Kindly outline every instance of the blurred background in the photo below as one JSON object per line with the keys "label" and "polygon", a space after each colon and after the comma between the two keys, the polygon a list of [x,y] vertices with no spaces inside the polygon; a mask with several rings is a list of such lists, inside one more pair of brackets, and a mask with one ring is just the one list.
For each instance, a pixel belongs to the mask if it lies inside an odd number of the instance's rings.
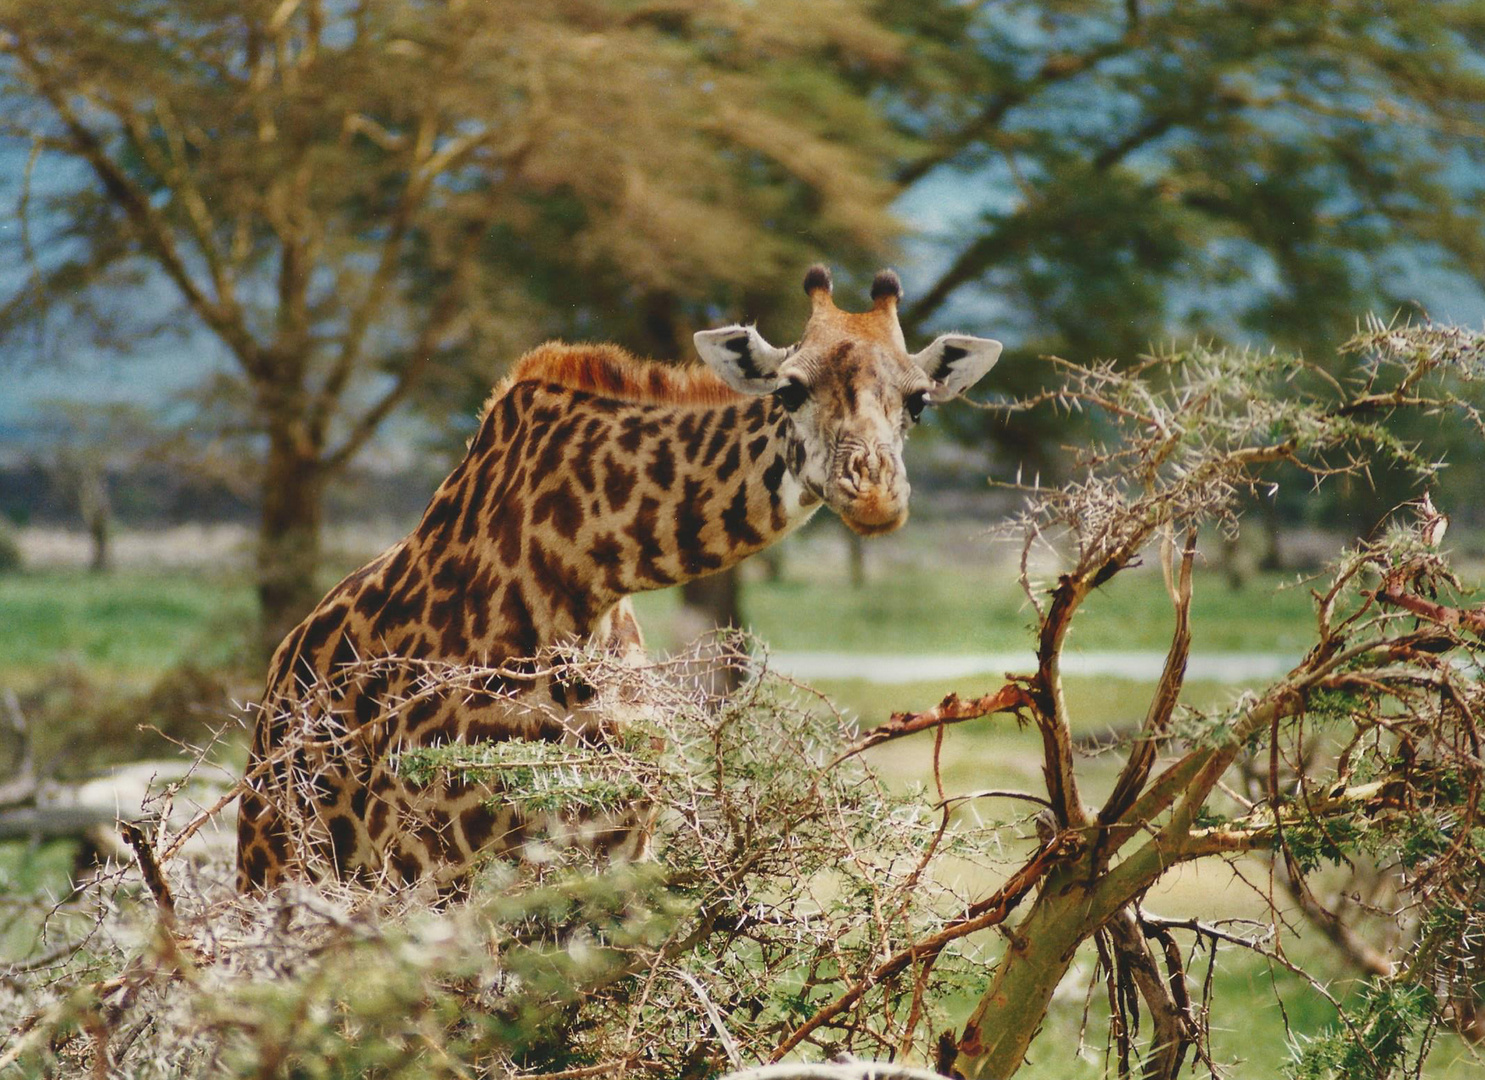
{"label": "blurred background", "polygon": [[[665,361],[689,361],[693,331],[748,318],[777,344],[796,340],[808,308],[799,283],[810,262],[830,263],[842,307],[864,307],[871,272],[892,264],[907,287],[901,318],[912,348],[949,329],[1002,339],[1006,354],[973,395],[992,402],[1035,391],[1049,372],[1042,356],[1126,362],[1174,340],[1299,351],[1337,379],[1357,375],[1340,349],[1364,315],[1478,324],[1485,316],[1485,6],[1475,3],[1177,0],[609,0],[414,2],[407,0],[0,0],[0,691],[0,759],[59,781],[203,741],[224,725],[229,759],[241,742],[238,704],[256,696],[267,652],[337,578],[408,531],[473,430],[479,404],[512,360],[546,338],[613,341]],[[1044,410],[1007,418],[960,404],[935,411],[909,444],[915,518],[901,534],[862,546],[827,515],[740,573],[641,603],[648,634],[667,648],[720,621],[746,625],[868,723],[959,689],[1029,648],[1016,557],[986,534],[1017,502],[985,481],[1063,477],[1066,446],[1099,436],[1084,417]],[[1214,663],[1192,693],[1216,698],[1307,645],[1308,596],[1274,589],[1374,527],[1388,508],[1419,493],[1398,475],[1316,489],[1278,473],[1237,537],[1204,538],[1193,650],[1255,656],[1254,665]],[[1164,650],[1169,630],[1162,592],[1122,578],[1075,631],[1088,665],[1071,686],[1090,734],[1136,720],[1143,709],[1139,666],[1108,654]],[[1481,555],[1483,447],[1466,431],[1416,421],[1398,433],[1450,458],[1434,495],[1466,560]],[[1035,769],[1036,753],[1010,733],[997,767]],[[897,750],[887,769],[918,776],[924,760]],[[987,783],[967,748],[958,781]]]}

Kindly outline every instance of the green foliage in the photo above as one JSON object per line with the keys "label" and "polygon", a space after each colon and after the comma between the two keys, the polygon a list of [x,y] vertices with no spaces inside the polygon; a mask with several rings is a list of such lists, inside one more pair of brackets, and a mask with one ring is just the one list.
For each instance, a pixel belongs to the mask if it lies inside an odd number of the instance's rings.
{"label": "green foliage", "polygon": [[[407,750],[397,756],[394,768],[400,776],[421,787],[452,777],[465,784],[480,784],[490,788],[489,806],[516,805],[529,814],[563,811],[611,812],[638,802],[644,797],[644,784],[623,771],[637,762],[632,759],[620,762],[608,751],[579,751],[561,744],[526,740],[513,740],[497,743],[455,744]],[[644,748],[632,740],[625,740],[631,754]]]}
{"label": "green foliage", "polygon": [[1365,7],[1288,0],[1264,5],[1159,3],[1058,5],[1018,0],[975,11],[958,64],[945,78],[957,82],[955,96],[906,119],[931,147],[904,175],[942,184],[953,174],[975,173],[978,188],[998,197],[962,207],[951,267],[909,318],[920,321],[970,294],[996,297],[1029,350],[1060,351],[1078,360],[1135,353],[1179,325],[1228,337],[1241,330],[1324,357],[1347,336],[1359,309],[1419,298],[1397,264],[1408,247],[1479,281],[1480,266],[1478,193],[1456,163],[1485,159],[1485,140],[1456,121],[1479,110],[1485,88],[1472,61],[1481,25],[1477,6],[1467,2]]}
{"label": "green foliage", "polygon": [[1418,812],[1402,816],[1394,848],[1399,865],[1408,870],[1413,870],[1445,853],[1452,842],[1455,822],[1452,813],[1435,814],[1426,812]]}
{"label": "green foliage", "polygon": [[1358,853],[1365,830],[1362,824],[1353,818],[1343,817],[1332,817],[1321,820],[1312,818],[1284,827],[1283,839],[1297,866],[1304,872],[1314,871],[1324,863],[1337,864],[1346,861]]}
{"label": "green foliage", "polygon": [[1320,728],[1349,724],[1357,713],[1362,703],[1360,696],[1353,691],[1320,688],[1307,695],[1305,706],[1306,720]]}
{"label": "green foliage", "polygon": [[1324,1034],[1312,1040],[1304,1040],[1296,1044],[1294,1058],[1287,1071],[1294,1080],[1381,1080],[1413,1074],[1426,1054],[1428,1039],[1437,1023],[1436,1001],[1426,988],[1402,981],[1377,979],[1365,984],[1354,1003],[1345,1004],[1340,1021]]}

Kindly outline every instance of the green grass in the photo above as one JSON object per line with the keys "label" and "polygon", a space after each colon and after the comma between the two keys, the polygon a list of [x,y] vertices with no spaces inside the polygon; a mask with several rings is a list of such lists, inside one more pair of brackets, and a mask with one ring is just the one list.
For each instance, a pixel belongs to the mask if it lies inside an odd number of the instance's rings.
{"label": "green grass", "polygon": [[0,577],[0,684],[29,686],[48,669],[63,664],[81,667],[97,679],[147,682],[188,659],[206,667],[240,659],[255,613],[255,600],[248,582],[238,577],[195,572],[129,571],[103,575],[57,570]]}
{"label": "green grass", "polygon": [[[77,846],[71,842],[55,841],[36,845],[19,842],[0,843],[0,935],[0,971],[8,963],[33,955],[43,944],[40,938],[46,905],[33,903],[38,896],[52,901],[62,898],[69,890]],[[58,917],[54,930],[61,931],[73,920],[70,914]],[[22,909],[12,912],[7,901],[25,905]]]}
{"label": "green grass", "polygon": [[[1317,1037],[1336,1021],[1335,1009],[1298,976],[1253,955],[1231,948],[1218,951],[1218,965],[1213,981],[1212,1054],[1217,1064],[1230,1066],[1224,1074],[1232,1080],[1280,1080],[1291,1057],[1291,1036],[1300,1040]],[[1084,1004],[1081,995],[1064,994],[1055,1000],[1016,1080],[1101,1080],[1114,1071],[1104,1072],[1103,1048],[1107,1030],[1107,996],[1101,982],[1093,988],[1082,1054],[1077,1054]],[[1423,1075],[1430,1080],[1466,1080],[1480,1075],[1481,1065],[1461,1038],[1444,1031],[1437,1038]],[[1288,957],[1312,976],[1330,982],[1332,993],[1344,1000],[1356,987],[1336,970],[1323,946],[1289,937],[1286,950]],[[1094,963],[1090,949],[1079,953],[1078,962],[1086,973]],[[1192,1067],[1189,1061],[1181,1076],[1206,1076],[1204,1067]],[[1205,954],[1193,966],[1198,979],[1206,974]]]}
{"label": "green grass", "polygon": [[[862,680],[816,680],[812,685],[869,728],[885,719],[894,711],[919,711],[934,705],[950,690],[967,699],[994,691],[1002,680],[985,674],[947,682],[937,680],[902,684],[876,684]],[[1092,735],[1138,723],[1147,711],[1152,685],[1134,680],[1067,675],[1064,680],[1065,699],[1073,731],[1078,735]],[[1237,694],[1237,688],[1219,683],[1200,681],[1187,683],[1182,701],[1200,709],[1224,704]],[[1014,731],[1014,721],[1003,717],[992,722]]]}
{"label": "green grass", "polygon": [[[238,575],[194,571],[120,571],[103,577],[78,571],[53,570],[0,577],[0,684],[33,683],[39,671],[70,663],[106,679],[153,679],[186,659],[208,666],[243,658],[255,613],[250,583]],[[750,581],[742,597],[748,626],[774,649],[957,654],[1030,649],[1030,613],[1017,586],[1004,572],[970,565],[962,571],[897,565],[878,573],[864,588],[855,589],[826,573],[815,579],[799,569],[782,581]],[[1311,603],[1304,589],[1278,589],[1288,578],[1256,577],[1243,592],[1231,592],[1214,573],[1199,575],[1193,614],[1193,648],[1198,651],[1302,651],[1307,645]],[[1091,597],[1068,638],[1073,649],[1165,649],[1171,624],[1170,609],[1157,575],[1144,569],[1119,577]],[[668,624],[679,600],[673,590],[636,598],[642,621],[657,644],[669,644]]]}
{"label": "green grass", "polygon": [[[776,650],[825,650],[917,654],[968,654],[1032,649],[1034,614],[1013,577],[1002,568],[970,567],[950,571],[931,566],[895,566],[879,573],[860,589],[826,575],[812,578],[797,570],[783,581],[750,581],[743,592],[744,619],[750,629]],[[1193,649],[1200,651],[1305,651],[1313,636],[1313,608],[1307,589],[1292,587],[1292,575],[1256,575],[1242,591],[1231,590],[1216,572],[1197,573],[1192,612]],[[1121,575],[1089,597],[1067,639],[1074,650],[1165,650],[1174,620],[1158,572],[1139,569]],[[636,606],[646,627],[661,626],[677,603],[672,591],[636,597]]]}

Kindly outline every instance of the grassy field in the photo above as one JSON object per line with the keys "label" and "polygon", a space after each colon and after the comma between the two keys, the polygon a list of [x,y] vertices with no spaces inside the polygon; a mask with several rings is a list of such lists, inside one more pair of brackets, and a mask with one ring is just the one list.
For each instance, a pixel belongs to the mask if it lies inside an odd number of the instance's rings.
{"label": "grassy field", "polygon": [[[225,669],[248,696],[262,676],[247,647],[254,609],[251,587],[244,575],[198,569],[128,569],[103,578],[60,568],[0,578],[0,689],[11,687],[39,701],[66,674],[124,693],[172,681],[182,664]],[[774,649],[953,654],[1030,649],[1030,615],[1004,551],[972,538],[947,551],[888,545],[871,556],[867,585],[852,589],[839,539],[824,533],[792,549],[777,581],[753,569],[743,598],[750,628]],[[1239,1079],[1276,1077],[1289,1054],[1286,1027],[1302,1036],[1315,1034],[1333,1019],[1330,1008],[1295,977],[1230,951],[1218,965],[1214,1049]],[[1303,651],[1311,614],[1308,592],[1276,576],[1260,576],[1235,593],[1210,569],[1198,575],[1193,621],[1194,651]],[[1037,736],[1004,718],[955,727],[946,737],[942,759],[943,782],[954,793],[1001,786],[1035,790],[1041,779]],[[1157,572],[1144,568],[1122,575],[1092,598],[1069,639],[1074,649],[1163,650],[1172,621]],[[1095,987],[1086,1051],[1075,1057],[1091,959],[1079,959],[1083,974],[1060,992],[1023,1075],[1036,1080],[1103,1077],[1101,988]],[[895,709],[926,708],[951,689],[967,696],[994,688],[993,678],[887,686],[845,680],[819,686],[842,708],[870,726]],[[1173,878],[1148,903],[1162,914],[1261,914],[1260,901],[1223,866]],[[1087,734],[1134,723],[1145,713],[1149,687],[1131,679],[1073,678],[1066,689],[1077,732]],[[71,855],[66,845],[0,844],[0,896],[64,888]],[[931,776],[931,739],[922,737],[885,746],[873,754],[873,764],[896,784],[925,783]],[[653,641],[666,646],[677,600],[672,592],[640,597],[641,616]],[[1456,1040],[1445,1038],[1435,1053],[1428,1076],[1452,1079],[1478,1073]],[[1322,944],[1293,937],[1286,942],[1290,955],[1316,974],[1341,976]],[[1099,798],[1113,781],[1115,757],[1082,762],[1087,798]],[[1238,687],[1198,682],[1187,689],[1187,701],[1204,706],[1228,699]],[[0,951],[14,955],[27,947],[25,928],[12,926],[0,942]],[[976,804],[986,821],[1015,818],[1015,807]]]}
{"label": "grassy field", "polygon": [[[186,659],[213,666],[245,661],[255,601],[247,577],[231,571],[149,569],[97,576],[74,570],[46,570],[0,577],[0,685],[28,685],[57,664],[75,664],[110,679],[153,679]],[[748,627],[775,650],[831,650],[913,654],[965,654],[1030,649],[1032,614],[1010,570],[1002,563],[946,572],[935,565],[891,564],[878,567],[866,585],[853,589],[838,568],[795,565],[779,580],[750,579],[744,591],[744,616]],[[1312,616],[1308,592],[1280,574],[1257,577],[1241,591],[1230,590],[1214,572],[1199,575],[1192,620],[1195,651],[1303,651]],[[1142,568],[1117,578],[1091,597],[1068,638],[1072,649],[1164,650],[1172,621],[1157,573]],[[673,589],[636,598],[647,633],[662,648],[675,643],[670,626],[679,601]],[[327,588],[337,577],[339,568],[326,575]]]}
{"label": "grassy field", "polygon": [[234,575],[217,575],[194,571],[133,570],[100,576],[74,570],[50,570],[0,577],[0,685],[29,687],[59,665],[79,666],[100,679],[137,683],[151,680],[187,660],[213,666],[244,662],[248,632],[255,616],[255,601],[247,581]]}

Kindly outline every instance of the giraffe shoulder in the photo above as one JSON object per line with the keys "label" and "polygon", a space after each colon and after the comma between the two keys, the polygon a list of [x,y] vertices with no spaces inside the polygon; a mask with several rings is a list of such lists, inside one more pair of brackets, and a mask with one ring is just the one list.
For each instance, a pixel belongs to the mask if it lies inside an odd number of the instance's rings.
{"label": "giraffe shoulder", "polygon": [[543,382],[601,397],[639,403],[712,405],[736,402],[741,397],[709,369],[699,364],[671,364],[638,358],[621,347],[613,344],[568,344],[552,340],[521,356],[484,405],[482,416],[517,385],[527,382]]}

